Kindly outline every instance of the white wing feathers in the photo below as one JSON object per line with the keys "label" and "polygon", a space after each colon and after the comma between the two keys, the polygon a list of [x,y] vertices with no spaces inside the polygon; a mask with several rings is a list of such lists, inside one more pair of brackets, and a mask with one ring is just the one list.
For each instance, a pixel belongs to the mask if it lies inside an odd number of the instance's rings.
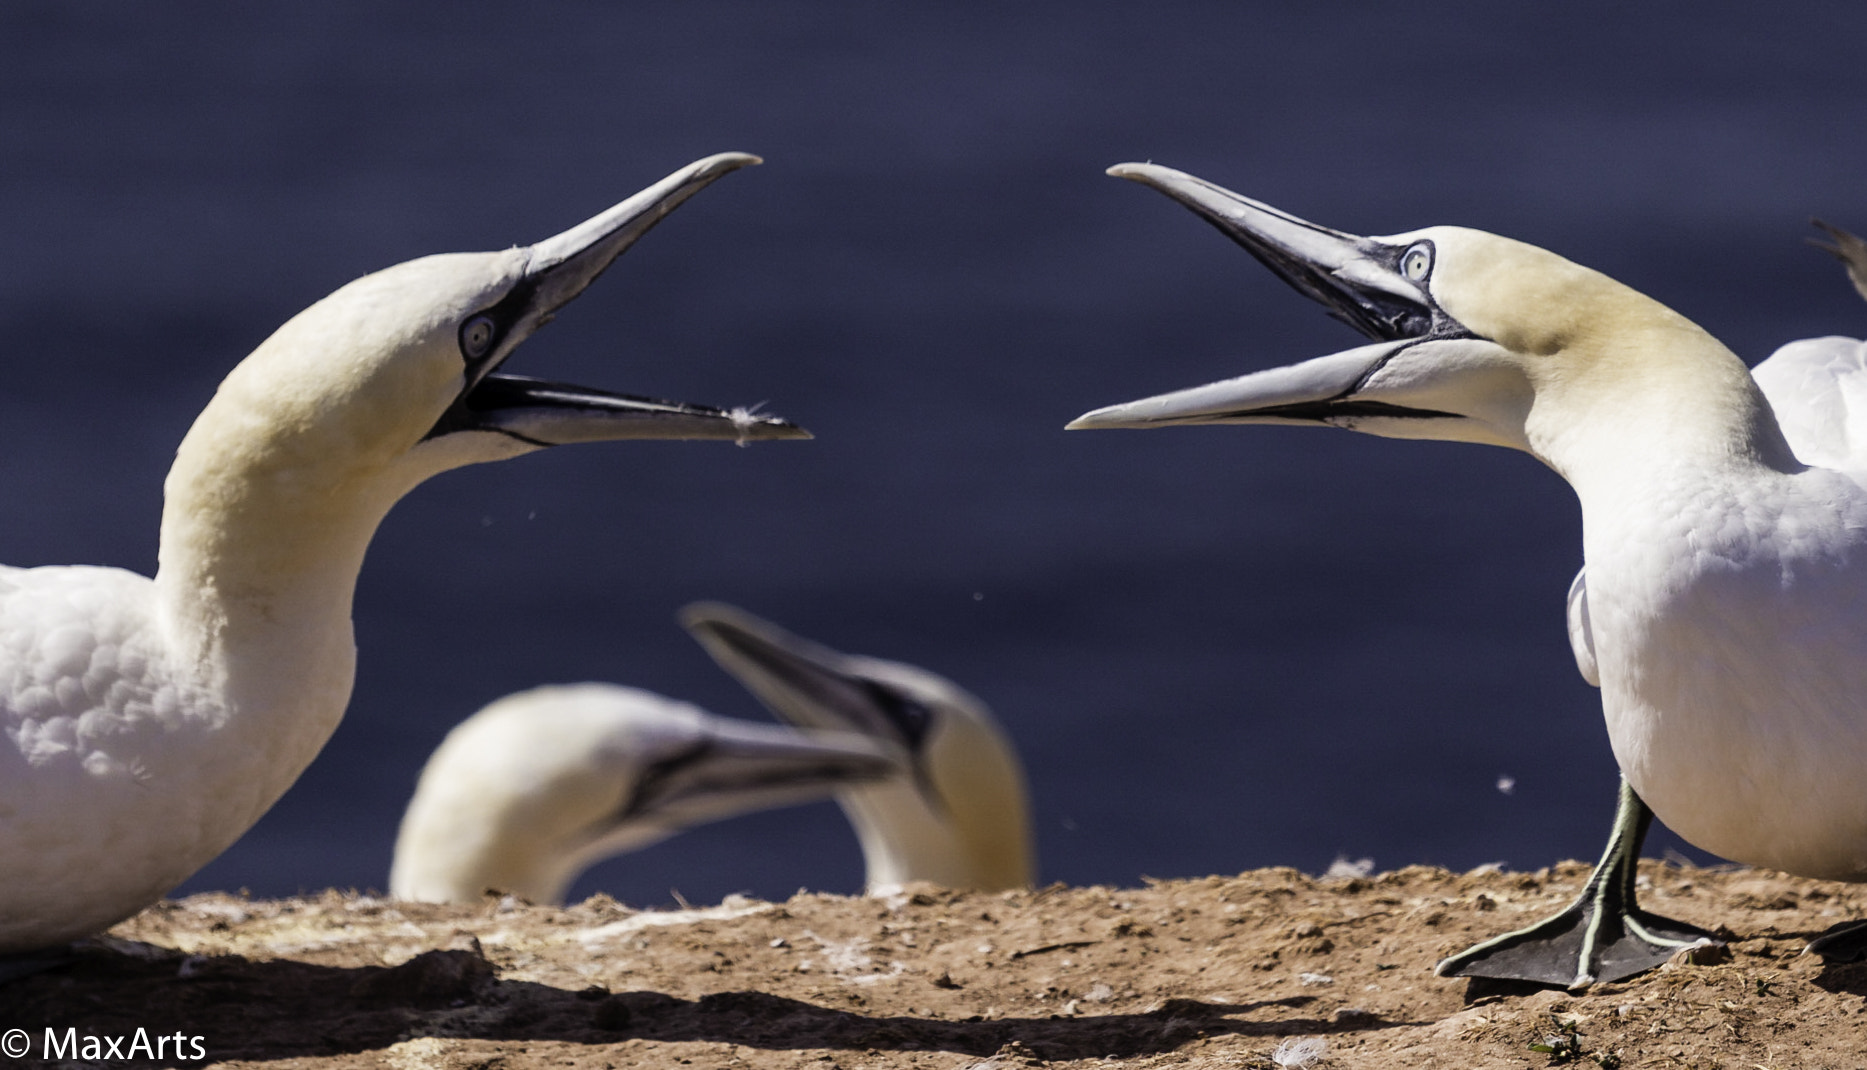
{"label": "white wing feathers", "polygon": [[[1839,335],[1794,341],[1783,346],[1751,372],[1770,405],[1788,442],[1798,459],[1809,466],[1848,471],[1867,470],[1867,342]],[[1569,638],[1579,673],[1591,685],[1600,687],[1584,567],[1576,576],[1567,595],[1566,613]],[[1856,290],[1867,298],[1867,242],[1844,230],[1816,221],[1833,243],[1813,242],[1842,261]]]}
{"label": "white wing feathers", "polygon": [[82,566],[52,566],[33,569],[0,568],[0,727],[6,739],[0,746],[0,766],[10,777],[24,774],[11,763],[20,759],[35,767],[81,764],[93,777],[120,774],[151,748],[162,748],[166,738],[185,719],[164,671],[149,614],[152,584],[145,578],[123,570]]}
{"label": "white wing feathers", "polygon": [[[1867,350],[1867,343],[1851,338],[1830,336],[1800,340],[1784,345],[1754,369],[1752,375],[1772,407],[1789,445],[1800,461],[1811,466],[1847,471],[1867,470]],[[1867,299],[1867,240],[1816,219],[1812,222],[1832,239],[1810,241],[1842,262],[1855,289]]]}
{"label": "white wing feathers", "polygon": [[1579,673],[1588,683],[1596,687],[1601,686],[1588,607],[1586,581],[1586,566],[1577,573],[1567,595],[1567,621],[1569,638]]}
{"label": "white wing feathers", "polygon": [[1764,393],[1792,450],[1805,465],[1847,471],[1867,469],[1867,343],[1850,338],[1834,336],[1800,340],[1783,346],[1753,370],[1752,375]]}

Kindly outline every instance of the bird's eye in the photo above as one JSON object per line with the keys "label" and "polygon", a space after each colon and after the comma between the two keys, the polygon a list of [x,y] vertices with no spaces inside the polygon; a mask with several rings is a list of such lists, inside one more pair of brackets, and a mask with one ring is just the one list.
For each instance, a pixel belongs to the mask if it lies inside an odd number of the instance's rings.
{"label": "bird's eye", "polygon": [[1408,280],[1415,282],[1423,281],[1430,272],[1432,265],[1432,246],[1421,243],[1410,248],[1403,254],[1400,265],[1402,273]]}
{"label": "bird's eye", "polygon": [[491,348],[497,331],[493,320],[489,315],[482,314],[471,317],[463,324],[459,333],[460,348],[465,356],[469,359],[477,360],[485,356]]}
{"label": "bird's eye", "polygon": [[911,751],[919,752],[932,726],[935,714],[927,705],[898,689],[867,677],[858,676],[853,679],[866,693],[868,698],[882,714],[887,724],[898,732]]}

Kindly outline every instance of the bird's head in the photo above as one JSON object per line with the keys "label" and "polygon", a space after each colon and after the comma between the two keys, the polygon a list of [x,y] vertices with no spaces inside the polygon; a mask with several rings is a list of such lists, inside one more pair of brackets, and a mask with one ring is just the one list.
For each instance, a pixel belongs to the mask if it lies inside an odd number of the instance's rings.
{"label": "bird's head", "polygon": [[354,568],[377,525],[393,503],[426,478],[462,465],[511,457],[558,444],[635,438],[748,440],[810,437],[806,431],[776,417],[643,398],[505,374],[499,370],[521,343],[546,323],[652,226],[701,188],[758,158],[729,152],[691,164],[583,223],[537,244],[490,253],[434,255],[406,262],[351,282],[289,320],[230,373],[183,441],[165,484],[162,561],[188,599],[215,574],[222,595],[261,603],[301,579],[312,588],[331,587],[333,555]]}
{"label": "bird's head", "polygon": [[1109,173],[1154,187],[1198,213],[1289,283],[1372,340],[1372,344],[1292,365],[1092,411],[1068,425],[1073,429],[1136,428],[1205,423],[1325,424],[1390,437],[1471,441],[1529,450],[1562,471],[1585,431],[1603,444],[1602,429],[1645,429],[1671,437],[1729,435],[1728,424],[1754,423],[1768,412],[1739,359],[1684,316],[1600,273],[1533,245],[1470,228],[1440,226],[1384,237],[1362,237],[1319,226],[1184,173],[1150,164],[1123,164]]}
{"label": "bird's head", "polygon": [[689,827],[744,812],[819,799],[842,786],[892,776],[899,770],[900,752],[852,732],[805,731],[714,717],[688,704],[636,689],[600,684],[540,687],[500,699],[455,728],[430,759],[402,823],[390,885],[397,896],[434,901],[474,901],[489,887],[516,893],[537,902],[557,902],[579,872],[600,859],[648,845]]}
{"label": "bird's head", "polygon": [[739,608],[717,603],[698,603],[682,609],[682,623],[711,656],[782,720],[798,726],[855,731],[905,749],[911,762],[899,783],[861,788],[852,815],[863,821],[872,885],[879,870],[887,875],[885,883],[919,880],[992,891],[1029,886],[1034,870],[1024,774],[1012,744],[984,703],[947,679],[917,666],[876,658],[844,654],[792,634]]}
{"label": "bird's head", "polygon": [[568,443],[637,438],[707,438],[732,440],[809,437],[807,432],[773,417],[656,400],[504,374],[498,371],[518,346],[586,288],[613,260],[687,198],[728,172],[760,161],[746,154],[726,153],[693,163],[589,220],[539,243],[500,252],[432,255],[356,279],[290,319],[229,375],[181,448],[181,477],[238,466],[249,483],[275,478],[336,494],[353,485],[376,486],[396,495],[438,471]]}

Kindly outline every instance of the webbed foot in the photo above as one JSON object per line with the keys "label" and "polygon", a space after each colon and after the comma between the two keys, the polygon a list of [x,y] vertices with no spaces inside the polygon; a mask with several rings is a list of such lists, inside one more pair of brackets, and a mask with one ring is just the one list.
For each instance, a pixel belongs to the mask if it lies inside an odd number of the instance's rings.
{"label": "webbed foot", "polygon": [[[1637,907],[1634,883],[1640,847],[1654,815],[1623,780],[1613,831],[1606,851],[1579,897],[1561,912],[1533,926],[1495,937],[1438,963],[1437,975],[1523,980],[1575,989],[1628,978],[1661,964],[1686,947],[1720,945],[1714,934],[1695,926],[1646,912]],[[1860,947],[1867,952],[1867,932],[1863,933]]]}

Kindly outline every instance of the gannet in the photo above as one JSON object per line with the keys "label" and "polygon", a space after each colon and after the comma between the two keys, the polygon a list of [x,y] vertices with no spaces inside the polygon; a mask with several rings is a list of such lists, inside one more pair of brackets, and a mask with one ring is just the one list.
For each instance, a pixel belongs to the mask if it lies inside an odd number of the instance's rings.
{"label": "gannet", "polygon": [[426,764],[400,827],[390,879],[391,895],[420,901],[472,903],[491,889],[515,894],[537,904],[558,904],[578,874],[603,858],[648,846],[687,827],[753,810],[811,801],[849,783],[889,776],[900,770],[901,750],[856,733],[808,730],[725,719],[651,692],[607,683],[539,687],[499,699],[454,728]]}
{"label": "gannet", "polygon": [[640,848],[694,824],[837,793],[863,845],[869,892],[884,895],[913,880],[991,891],[1030,886],[1032,863],[1023,775],[1010,744],[984,704],[942,678],[913,666],[842,655],[796,637],[735,607],[703,602],[682,610],[681,621],[715,659],[793,728],[722,719],[651,692],[609,684],[542,687],[500,699],[456,727],[428,761],[401,826],[389,885],[396,897],[437,902],[474,902],[490,889],[512,892],[538,903],[556,903],[580,872],[598,860]]}
{"label": "gannet", "polygon": [[864,854],[868,894],[889,895],[908,882],[925,881],[955,888],[997,891],[1031,886],[1034,868],[1025,778],[1012,744],[984,704],[948,680],[917,666],[838,652],[796,636],[741,609],[718,603],[696,603],[681,610],[680,620],[720,666],[733,675],[780,719],[801,727],[855,730],[900,744],[911,756],[911,775],[843,788],[837,798],[857,834]]}
{"label": "gannet", "polygon": [[[1285,279],[1377,342],[1335,355],[1090,412],[1070,428],[1135,428],[1208,423],[1330,425],[1383,436],[1479,442],[1527,451],[1565,478],[1579,497],[1584,519],[1584,568],[1568,604],[1578,663],[1600,686],[1610,739],[1625,780],[1610,847],[1577,904],[1545,924],[1494,940],[1440,963],[1440,973],[1513,977],[1574,986],[1633,975],[1708,934],[1634,906],[1634,862],[1652,810],[1691,843],[1734,860],[1828,880],[1867,880],[1867,678],[1867,465],[1857,453],[1799,460],[1763,391],[1734,354],[1683,316],[1607,277],[1528,244],[1467,228],[1437,227],[1381,238],[1362,238],[1316,225],[1167,167],[1125,163],[1110,173],[1151,185],[1193,209]],[[1817,950],[1840,957],[1857,951],[1832,937]]]}
{"label": "gannet", "polygon": [[232,371],[184,438],[166,481],[158,570],[153,580],[111,567],[49,567],[0,570],[0,859],[0,952],[30,952],[96,932],[153,902],[231,844],[291,785],[336,728],[351,693],[355,653],[350,616],[354,583],[369,539],[391,506],[425,478],[462,465],[517,456],[556,444],[630,438],[800,438],[808,434],[775,418],[649,400],[496,373],[509,354],[662,217],[721,175],[759,160],[733,152],[697,161],[559,236],[503,252],[428,256],[355,280],[292,318]]}

